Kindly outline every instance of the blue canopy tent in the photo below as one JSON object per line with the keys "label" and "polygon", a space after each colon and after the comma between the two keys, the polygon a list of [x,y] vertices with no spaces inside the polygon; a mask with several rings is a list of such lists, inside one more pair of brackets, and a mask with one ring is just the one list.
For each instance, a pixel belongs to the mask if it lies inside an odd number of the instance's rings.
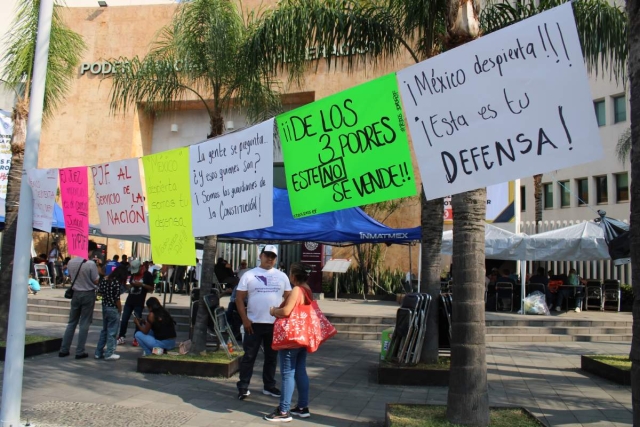
{"label": "blue canopy tent", "polygon": [[255,242],[297,242],[312,241],[337,246],[344,246],[367,243],[408,244],[420,241],[421,237],[421,227],[396,229],[387,226],[371,218],[361,208],[351,208],[302,218],[294,219],[291,211],[288,192],[284,189],[274,188],[273,214],[274,220],[274,226],[266,228],[219,235],[219,240],[245,240]]}
{"label": "blue canopy tent", "polygon": [[[401,229],[394,229],[376,221],[359,208],[351,208],[298,219],[294,219],[291,210],[287,190],[274,188],[273,213],[274,223],[272,227],[226,234],[218,235],[219,241],[248,241],[256,243],[279,242],[299,242],[310,241],[328,244],[335,246],[346,246],[356,244],[367,243],[409,244],[419,241],[421,237],[420,227]],[[120,236],[103,234],[97,226],[90,226],[90,235],[100,236],[144,243],[149,243],[149,236]]]}
{"label": "blue canopy tent", "polygon": [[[53,214],[52,229],[56,229],[62,231],[65,229],[64,217],[62,208],[55,202],[54,207]],[[5,216],[0,214],[0,231],[4,229],[5,223]],[[37,231],[42,231],[41,229]]]}

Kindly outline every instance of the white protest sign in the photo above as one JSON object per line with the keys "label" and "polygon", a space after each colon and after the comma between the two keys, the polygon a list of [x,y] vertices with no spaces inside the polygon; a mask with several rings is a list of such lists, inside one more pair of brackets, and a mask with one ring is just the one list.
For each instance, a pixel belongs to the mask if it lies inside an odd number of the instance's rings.
{"label": "white protest sign", "polygon": [[204,142],[190,147],[189,156],[192,178],[190,184],[191,190],[194,236],[207,236],[269,227],[273,225],[273,132],[274,120],[270,119],[255,126]]}
{"label": "white protest sign", "polygon": [[[8,177],[12,157],[10,143],[13,132],[13,122],[11,118],[11,113],[0,109],[0,198],[5,199],[7,191]],[[0,211],[0,214],[5,215],[4,202]]]}
{"label": "white protest sign", "polygon": [[129,235],[138,235],[149,236],[149,230],[145,206],[145,200],[142,189],[140,174],[139,159],[136,158],[96,165],[90,167],[93,180],[97,207],[99,215],[101,232],[106,234]]}
{"label": "white protest sign", "polygon": [[54,207],[58,183],[58,169],[29,169],[27,172],[28,183],[32,190],[33,200],[33,228],[46,232],[51,232],[54,211]]}
{"label": "white protest sign", "polygon": [[570,2],[398,72],[397,76],[426,196],[428,200],[597,160],[603,153],[585,66]]}

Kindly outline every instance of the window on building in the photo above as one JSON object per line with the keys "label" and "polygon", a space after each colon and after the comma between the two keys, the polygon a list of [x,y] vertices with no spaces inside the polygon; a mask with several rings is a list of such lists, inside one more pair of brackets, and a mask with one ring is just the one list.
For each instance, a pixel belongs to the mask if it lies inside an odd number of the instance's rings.
{"label": "window on building", "polygon": [[594,178],[596,187],[596,204],[604,204],[608,203],[608,183],[607,176],[600,176]]}
{"label": "window on building", "polygon": [[527,211],[526,210],[526,187],[524,186],[520,186],[520,208],[521,212]]}
{"label": "window on building", "polygon": [[622,95],[613,98],[614,114],[614,123],[618,123],[626,121],[627,117],[626,110],[626,95]]}
{"label": "window on building", "polygon": [[569,187],[570,184],[569,181],[562,181],[558,183],[560,194],[560,206],[564,208],[565,207],[570,207],[571,201]]}
{"label": "window on building", "polygon": [[547,209],[552,209],[553,207],[553,187],[551,183],[547,183],[549,184],[543,184],[544,208]]}
{"label": "window on building", "polygon": [[606,125],[606,117],[605,102],[606,101],[603,100],[599,101],[594,101],[594,107],[598,125],[599,126],[601,127]]}
{"label": "window on building", "polygon": [[588,205],[589,201],[588,180],[585,178],[581,179],[576,179],[577,184],[578,194],[579,199],[578,204],[579,206],[583,206]]}
{"label": "window on building", "polygon": [[616,202],[629,202],[629,194],[628,173],[626,172],[615,175],[616,181]]}

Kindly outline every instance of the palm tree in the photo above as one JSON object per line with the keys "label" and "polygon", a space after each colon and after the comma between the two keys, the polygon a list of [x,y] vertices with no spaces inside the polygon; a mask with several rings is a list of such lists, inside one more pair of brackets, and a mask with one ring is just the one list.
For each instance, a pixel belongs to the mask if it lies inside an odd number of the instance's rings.
{"label": "palm tree", "polygon": [[630,156],[631,148],[632,148],[631,143],[631,127],[630,129],[625,130],[619,138],[616,147],[616,154],[620,163],[625,163]]}
{"label": "palm tree", "polygon": [[[8,180],[6,200],[5,228],[3,234],[1,253],[2,267],[0,271],[0,339],[6,340],[9,307],[20,190],[23,166],[30,90],[34,60],[40,0],[23,0],[19,5],[11,28],[6,32],[9,37],[6,45],[7,49],[1,61],[5,66],[1,78],[10,87],[14,88],[17,98],[12,114],[14,129],[11,141],[12,157]],[[69,89],[82,56],[85,46],[81,36],[68,28],[61,17],[61,6],[55,5],[53,13],[51,27],[50,43],[44,102],[44,121],[52,119],[55,109],[60,105]]]}
{"label": "palm tree", "polygon": [[[224,132],[223,114],[233,109],[245,109],[250,120],[259,120],[272,116],[279,109],[280,99],[273,89],[274,83],[261,69],[260,63],[251,65],[241,53],[254,15],[244,16],[238,3],[224,0],[195,0],[180,4],[171,23],[161,31],[150,51],[144,58],[120,59],[126,66],[112,76],[111,107],[114,112],[135,106],[157,112],[172,110],[182,101],[195,99],[202,103],[209,117],[210,129],[207,138],[219,136]],[[203,297],[211,292],[217,248],[217,236],[205,237],[201,281],[201,297],[192,350],[195,354],[205,350],[208,312],[204,305]]]}
{"label": "palm tree", "polygon": [[634,296],[633,313],[633,335],[630,356],[632,363],[631,377],[632,391],[633,425],[640,425],[640,252],[640,200],[640,0],[627,0],[627,9],[629,20],[628,44],[629,48],[629,73],[631,100],[631,129],[630,133],[631,145],[631,240],[631,253],[633,278],[632,283]]}

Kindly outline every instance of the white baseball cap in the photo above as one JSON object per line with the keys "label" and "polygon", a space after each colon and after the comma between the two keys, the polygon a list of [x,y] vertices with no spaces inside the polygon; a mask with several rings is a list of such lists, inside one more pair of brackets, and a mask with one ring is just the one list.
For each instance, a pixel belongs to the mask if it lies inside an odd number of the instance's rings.
{"label": "white baseball cap", "polygon": [[136,274],[139,272],[141,265],[141,261],[138,259],[132,259],[130,263],[130,270],[131,274]]}
{"label": "white baseball cap", "polygon": [[275,254],[277,258],[278,254],[277,247],[274,245],[267,245],[263,248],[262,253],[267,252],[269,252]]}

